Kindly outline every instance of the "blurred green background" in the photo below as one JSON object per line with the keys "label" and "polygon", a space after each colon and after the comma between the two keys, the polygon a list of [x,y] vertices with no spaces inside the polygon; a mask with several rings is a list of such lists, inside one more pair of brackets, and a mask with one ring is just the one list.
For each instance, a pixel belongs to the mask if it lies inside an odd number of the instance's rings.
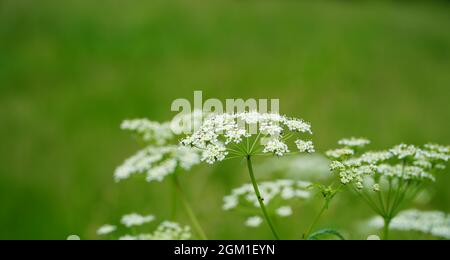
{"label": "blurred green background", "polygon": [[[402,142],[421,144],[428,141],[449,144],[450,44],[450,4],[446,1],[302,1],[289,0],[179,1],[158,0],[148,1],[95,1],[1,0],[0,8],[0,239],[64,239],[72,233],[84,239],[96,239],[95,229],[103,223],[116,222],[122,214],[133,212],[152,213],[161,219],[169,217],[172,192],[169,183],[146,183],[137,179],[117,184],[112,179],[114,168],[139,148],[133,139],[118,128],[124,118],[147,117],[154,120],[167,120],[175,115],[170,109],[171,102],[178,98],[193,99],[193,90],[203,90],[205,98],[280,98],[282,112],[312,122],[315,139],[319,152],[331,148],[340,137],[363,136],[373,140],[372,148],[383,148]],[[240,214],[221,211],[222,197],[235,187],[249,180],[240,162],[226,162],[213,167],[199,166],[181,178],[211,239],[272,238],[265,226],[255,230],[243,227]],[[352,238],[366,238],[354,232],[356,223],[372,215],[364,204],[350,195],[344,195],[333,206],[319,226],[341,228]],[[303,205],[294,219],[279,224],[284,238],[298,238],[321,206],[319,198]],[[434,195],[430,203],[422,207],[450,212],[450,174],[444,174],[432,188]],[[177,221],[188,224],[180,208]]]}

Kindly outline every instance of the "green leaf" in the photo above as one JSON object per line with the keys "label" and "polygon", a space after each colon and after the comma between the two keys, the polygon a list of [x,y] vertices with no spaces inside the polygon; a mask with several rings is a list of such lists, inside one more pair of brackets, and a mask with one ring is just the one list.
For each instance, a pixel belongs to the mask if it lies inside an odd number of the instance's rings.
{"label": "green leaf", "polygon": [[320,240],[319,238],[322,236],[327,235],[331,235],[336,237],[340,239],[341,240],[345,240],[345,239],[337,230],[331,229],[322,229],[315,232],[308,237],[307,240]]}

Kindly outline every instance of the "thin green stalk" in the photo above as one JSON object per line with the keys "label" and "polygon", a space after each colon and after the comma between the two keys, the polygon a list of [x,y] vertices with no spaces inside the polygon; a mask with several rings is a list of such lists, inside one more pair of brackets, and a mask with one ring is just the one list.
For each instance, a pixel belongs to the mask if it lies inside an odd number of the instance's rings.
{"label": "thin green stalk", "polygon": [[174,182],[178,192],[181,199],[181,201],[192,224],[194,229],[195,229],[199,236],[202,240],[208,240],[208,239],[192,209],[188,200],[187,199],[185,194],[177,177],[175,175],[174,177]]}
{"label": "thin green stalk", "polygon": [[387,202],[386,209],[387,207],[387,212],[390,212],[391,206],[391,202],[392,186],[392,181],[393,180],[389,179],[389,188],[387,196]]}
{"label": "thin green stalk", "polygon": [[174,186],[173,184],[172,201],[171,215],[171,219],[173,219],[174,220],[176,216],[177,206],[177,197],[178,193],[175,181],[176,175],[177,174],[173,174],[173,180]]}
{"label": "thin green stalk", "polygon": [[267,212],[266,208],[264,204],[263,199],[259,190],[258,185],[256,181],[256,179],[254,175],[252,163],[250,154],[247,157],[247,162],[248,170],[253,186],[256,195],[261,209],[264,217],[272,232],[277,241],[278,239],[279,241],[279,237],[277,232]]}
{"label": "thin green stalk", "polygon": [[383,237],[383,240],[388,240],[389,233],[389,229],[390,223],[392,219],[388,218],[385,218],[384,221]]}

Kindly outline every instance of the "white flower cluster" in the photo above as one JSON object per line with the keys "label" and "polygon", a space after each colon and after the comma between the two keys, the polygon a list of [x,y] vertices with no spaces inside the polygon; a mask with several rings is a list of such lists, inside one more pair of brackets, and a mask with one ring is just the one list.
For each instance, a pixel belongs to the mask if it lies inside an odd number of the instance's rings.
{"label": "white flower cluster", "polygon": [[[251,216],[253,217],[248,217],[245,222],[245,226],[252,228],[256,228],[258,227],[264,222],[262,217],[258,216]],[[275,210],[275,212],[278,216],[283,217],[288,217],[292,215],[293,213],[293,211],[291,207],[289,206],[283,206]]]}
{"label": "white flower cluster", "polygon": [[139,214],[135,213],[131,213],[133,214],[124,215],[121,220],[121,223],[128,228],[136,226],[140,226],[147,223],[151,222],[155,220],[155,218],[153,215],[143,216]]}
{"label": "white flower cluster", "polygon": [[140,234],[135,236],[127,235],[123,236],[118,240],[188,240],[192,237],[191,230],[189,226],[182,226],[175,222],[168,221],[164,221],[159,225],[153,233],[149,234]]}
{"label": "white flower cluster", "polygon": [[341,183],[346,184],[353,183],[357,188],[361,189],[365,186],[363,181],[368,178],[371,179],[372,190],[379,191],[380,187],[379,183],[374,183],[382,177],[389,179],[398,179],[418,181],[422,181],[427,180],[434,181],[435,177],[430,173],[436,169],[441,169],[445,168],[444,163],[448,161],[449,157],[449,148],[443,146],[432,144],[425,145],[421,148],[412,145],[400,144],[386,151],[367,152],[358,154],[354,147],[361,148],[371,142],[366,139],[361,139],[352,138],[340,140],[338,143],[345,147],[329,151],[325,154],[333,160],[330,165],[331,171],[336,173],[340,176]]}
{"label": "white flower cluster", "polygon": [[[120,237],[119,240],[186,240],[191,238],[191,230],[189,226],[182,226],[177,223],[169,221],[162,221],[152,234],[143,233],[135,235],[125,235]],[[144,216],[136,213],[132,213],[123,216],[120,221],[123,226],[127,228],[135,228],[154,221],[156,216],[150,215]],[[117,231],[117,226],[107,224],[100,227],[97,231],[97,235],[102,236],[108,235]]]}
{"label": "white flower cluster", "polygon": [[355,153],[354,152],[352,149],[346,148],[339,148],[341,149],[330,150],[326,152],[326,154],[328,157],[337,159],[349,156],[351,156]]}
{"label": "white flower cluster", "polygon": [[[269,205],[272,200],[276,199],[280,199],[285,201],[297,198],[303,199],[307,199],[311,197],[311,192],[307,189],[312,185],[309,182],[282,179],[274,181],[262,182],[259,185],[260,193],[265,205]],[[223,202],[223,210],[230,210],[236,208],[240,204],[249,204],[257,208],[259,207],[258,199],[254,191],[252,184],[246,184],[233,190],[230,195],[224,197]],[[287,215],[288,208],[284,207],[279,210],[280,215]]]}
{"label": "white flower cluster", "polygon": [[388,164],[380,164],[380,165],[376,167],[378,173],[382,174],[384,176],[389,177],[393,177],[406,180],[429,180],[434,182],[435,181],[435,177],[429,173],[425,172],[423,168],[415,166],[406,166],[400,165],[398,164],[393,166]]}
{"label": "white flower cluster", "polygon": [[136,174],[146,174],[146,179],[148,182],[155,181],[161,181],[168,175],[173,173],[179,167],[185,170],[190,170],[192,166],[200,163],[200,156],[198,151],[194,149],[172,145],[157,147],[150,146],[140,151],[136,154],[128,159],[120,166],[115,170],[114,177],[116,181],[127,179]]}
{"label": "white flower cluster", "polygon": [[101,236],[110,234],[116,231],[117,229],[117,227],[113,225],[111,225],[107,224],[102,226],[96,231],[97,235]]}
{"label": "white flower cluster", "polygon": [[254,228],[258,227],[263,223],[263,219],[259,216],[254,216],[247,218],[247,220],[245,221],[245,225],[248,227]]}
{"label": "white flower cluster", "polygon": [[[413,209],[411,210],[407,210],[399,213],[399,215],[393,219],[390,225],[390,229],[402,231],[415,231],[431,235],[437,237],[446,239],[450,239],[450,215],[442,212],[436,211],[421,211]],[[382,228],[384,225],[382,217],[376,217],[369,221],[369,226],[376,228]]]}
{"label": "white flower cluster", "polygon": [[124,120],[121,126],[121,129],[130,131],[136,133],[143,141],[147,142],[151,142],[157,145],[164,145],[170,140],[174,138],[174,135],[170,127],[170,123],[160,123],[151,121],[147,119],[135,119],[131,120]]}
{"label": "white flower cluster", "polygon": [[[229,149],[227,149],[227,145],[232,144],[238,144],[243,142],[243,140],[255,135],[263,137],[263,153],[272,153],[278,156],[282,156],[290,151],[285,139],[287,139],[286,132],[297,133],[305,133],[312,134],[310,125],[302,120],[283,116],[273,113],[243,112],[244,113],[214,115],[205,120],[200,129],[193,134],[184,139],[181,143],[186,146],[199,148],[203,150],[202,160],[210,164],[224,160],[229,153]],[[299,138],[296,143],[301,152],[313,152],[314,148],[312,142],[302,141]]]}
{"label": "white flower cluster", "polygon": [[[128,228],[138,226],[151,222],[155,220],[155,217],[152,215],[143,216],[139,214],[135,213],[131,213],[131,214],[124,215],[121,220],[121,224]],[[97,235],[102,236],[107,235],[113,233],[117,230],[117,226],[108,224],[106,224],[97,229]]]}
{"label": "white flower cluster", "polygon": [[338,143],[338,144],[343,146],[356,148],[361,147],[363,147],[369,144],[370,144],[370,140],[364,138],[360,138],[350,137],[352,138],[347,138],[339,140]]}
{"label": "white flower cluster", "polygon": [[315,152],[315,149],[312,141],[308,141],[298,140],[294,143],[296,143],[297,147],[300,152],[313,153]]}

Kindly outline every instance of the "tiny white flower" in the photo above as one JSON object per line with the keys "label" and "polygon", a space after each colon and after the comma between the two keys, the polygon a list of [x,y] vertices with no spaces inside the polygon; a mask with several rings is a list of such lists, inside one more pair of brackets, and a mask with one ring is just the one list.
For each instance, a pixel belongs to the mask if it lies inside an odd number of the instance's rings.
{"label": "tiny white flower", "polygon": [[[266,206],[270,205],[271,201],[276,200],[282,200],[287,201],[293,199],[307,199],[311,197],[311,192],[309,188],[312,183],[303,181],[296,181],[285,179],[278,179],[280,180],[262,182],[258,185],[262,197]],[[248,183],[232,190],[231,194],[224,197],[222,206],[224,210],[230,210],[235,208],[242,204],[244,205],[249,204],[257,208],[259,207],[259,201],[253,189],[252,184]]]}
{"label": "tiny white flower", "polygon": [[138,237],[129,235],[127,235],[120,237],[119,240],[126,241],[131,241],[138,240]]}
{"label": "tiny white flower", "polygon": [[139,214],[135,213],[131,213],[133,214],[129,214],[122,217],[121,222],[121,223],[127,227],[139,226],[153,221],[155,220],[155,217],[153,215],[143,216]]}
{"label": "tiny white flower", "polygon": [[381,240],[379,236],[375,235],[372,235],[368,236],[367,240],[373,240],[374,241]]}
{"label": "tiny white flower", "polygon": [[104,235],[107,235],[116,231],[117,227],[116,226],[107,224],[108,225],[104,225],[99,228],[96,233],[98,233],[96,234],[100,236]]}
{"label": "tiny white flower", "polygon": [[252,216],[254,217],[250,217],[246,220],[245,224],[246,226],[254,228],[258,227],[263,223],[263,219],[261,217],[257,216]]}
{"label": "tiny white flower", "polygon": [[340,145],[353,148],[363,147],[371,143],[370,142],[370,141],[364,138],[360,138],[350,137],[352,138],[347,138],[339,140],[338,143]]}
{"label": "tiny white flower", "polygon": [[297,147],[300,152],[313,153],[315,152],[315,149],[312,141],[308,141],[298,140],[294,143],[296,143]]}
{"label": "tiny white flower", "polygon": [[67,237],[67,240],[73,241],[77,241],[82,239],[77,235],[71,235]]}
{"label": "tiny white flower", "polygon": [[349,156],[353,155],[354,153],[355,152],[351,149],[347,148],[339,148],[341,149],[330,150],[326,152],[326,154],[327,156],[332,158],[339,159]]}
{"label": "tiny white flower", "polygon": [[278,139],[273,139],[269,141],[268,142],[263,151],[265,153],[272,153],[278,156],[282,156],[286,153],[288,153],[290,152],[288,147],[285,143]]}
{"label": "tiny white flower", "polygon": [[[415,231],[441,238],[450,239],[450,215],[443,212],[437,211],[421,211],[414,209],[401,211],[396,217],[391,220],[390,229],[394,230],[403,231]],[[377,216],[368,221],[369,226],[377,228],[382,228],[384,225],[383,219],[381,217]]]}
{"label": "tiny white flower", "polygon": [[276,210],[277,215],[279,215],[281,217],[287,217],[292,215],[293,213],[292,208],[288,206],[284,206],[279,208]]}

